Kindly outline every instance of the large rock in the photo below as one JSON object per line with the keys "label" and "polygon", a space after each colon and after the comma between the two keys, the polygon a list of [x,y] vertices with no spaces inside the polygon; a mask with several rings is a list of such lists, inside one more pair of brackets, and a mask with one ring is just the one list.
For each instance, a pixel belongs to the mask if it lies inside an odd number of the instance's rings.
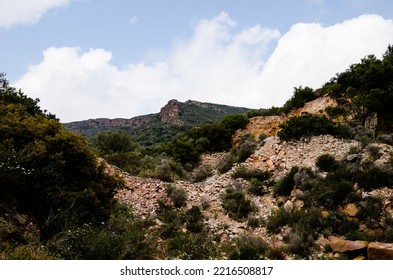
{"label": "large rock", "polygon": [[365,249],[369,245],[369,241],[355,241],[347,240],[340,238],[332,236],[331,236],[327,239],[329,239],[330,245],[333,251],[342,253],[347,252],[355,251]]}
{"label": "large rock", "polygon": [[393,243],[392,243],[391,243],[371,242],[368,247],[368,259],[373,260],[393,260]]}

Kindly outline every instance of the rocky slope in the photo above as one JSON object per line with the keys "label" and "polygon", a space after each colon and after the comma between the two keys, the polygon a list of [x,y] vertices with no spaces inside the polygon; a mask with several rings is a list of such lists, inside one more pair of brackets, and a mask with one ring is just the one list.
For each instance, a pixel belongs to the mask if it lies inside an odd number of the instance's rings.
{"label": "rocky slope", "polygon": [[[244,189],[249,188],[249,182],[242,179],[235,179],[231,176],[239,166],[244,166],[249,169],[258,169],[264,171],[271,171],[273,180],[278,180],[286,174],[293,166],[308,167],[315,170],[315,162],[320,155],[328,153],[334,156],[338,160],[353,160],[347,155],[352,146],[362,151],[356,155],[361,162],[372,162],[381,168],[389,168],[387,163],[393,151],[393,147],[385,144],[376,144],[380,150],[380,158],[374,161],[370,152],[366,149],[362,149],[360,143],[354,140],[337,139],[328,135],[322,135],[296,141],[281,141],[277,136],[270,136],[260,143],[254,153],[243,163],[233,166],[231,170],[223,174],[218,174],[217,165],[226,153],[203,155],[201,165],[210,166],[213,170],[213,175],[201,183],[193,183],[186,181],[178,181],[171,183],[166,183],[156,179],[135,177],[131,176],[114,167],[110,167],[111,172],[120,172],[127,186],[117,193],[117,197],[121,202],[131,206],[135,213],[145,219],[151,219],[158,226],[164,223],[156,217],[157,199],[168,200],[166,189],[169,185],[185,190],[187,197],[187,202],[185,208],[189,209],[193,206],[200,206],[205,217],[204,223],[211,233],[220,237],[221,244],[245,234],[251,234],[262,237],[274,247],[284,246],[284,237],[289,231],[289,227],[283,227],[278,234],[267,233],[266,227],[253,228],[246,222],[239,222],[232,219],[226,214],[222,206],[222,198],[228,186]],[[287,198],[273,196],[272,189],[266,189],[265,195],[259,196],[247,194],[253,205],[255,218],[265,221],[280,205],[284,205],[288,211],[303,207],[302,195],[295,191]],[[246,129],[238,133],[238,135],[249,133],[256,135],[263,133],[271,135],[277,131],[279,125],[289,117],[279,116],[277,117],[259,117],[252,119]],[[316,248],[310,258],[334,258],[341,256],[336,254],[343,251],[334,249],[336,239],[328,239],[322,235],[315,241]],[[382,198],[384,205],[384,212],[393,219],[393,190],[388,188],[382,188],[371,192],[364,192],[363,195]],[[309,103],[303,108],[296,111],[292,115],[299,115],[303,112],[316,113],[323,113],[325,106],[335,105],[333,101],[326,98],[323,98]],[[347,205],[341,209],[346,215],[351,216],[354,205]],[[333,252],[325,253],[325,248],[329,245],[333,248]],[[285,258],[292,258],[288,254]]]}

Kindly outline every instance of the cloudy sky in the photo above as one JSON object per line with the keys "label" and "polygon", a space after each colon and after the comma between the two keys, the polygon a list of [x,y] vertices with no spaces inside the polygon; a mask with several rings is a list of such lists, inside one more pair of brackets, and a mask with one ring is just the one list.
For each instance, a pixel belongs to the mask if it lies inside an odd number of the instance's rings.
{"label": "cloudy sky", "polygon": [[339,72],[371,53],[380,58],[389,44],[393,44],[393,1],[389,0],[204,0],[192,1],[170,0],[0,0],[0,72],[6,72],[9,80],[29,96],[41,99],[40,106],[55,114],[64,122],[101,117],[115,118],[120,117],[128,118],[139,115],[157,112],[169,99],[194,100],[254,108],[264,108],[281,105],[292,95],[294,87],[307,86],[318,88]]}

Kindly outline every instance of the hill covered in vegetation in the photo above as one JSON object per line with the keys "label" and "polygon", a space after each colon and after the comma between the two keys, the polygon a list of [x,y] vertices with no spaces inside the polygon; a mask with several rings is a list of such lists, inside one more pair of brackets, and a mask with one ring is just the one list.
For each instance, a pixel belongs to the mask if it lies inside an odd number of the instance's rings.
{"label": "hill covered in vegetation", "polygon": [[104,132],[125,131],[130,134],[134,141],[144,146],[150,146],[155,144],[164,143],[174,139],[178,135],[185,132],[194,127],[214,122],[220,121],[223,117],[233,114],[242,114],[251,110],[246,108],[222,105],[218,104],[206,103],[190,100],[184,102],[180,102],[176,100],[170,100],[158,113],[140,116],[129,119],[104,119],[104,118],[65,123],[64,126],[71,131],[79,133],[89,138],[96,136],[100,132]]}

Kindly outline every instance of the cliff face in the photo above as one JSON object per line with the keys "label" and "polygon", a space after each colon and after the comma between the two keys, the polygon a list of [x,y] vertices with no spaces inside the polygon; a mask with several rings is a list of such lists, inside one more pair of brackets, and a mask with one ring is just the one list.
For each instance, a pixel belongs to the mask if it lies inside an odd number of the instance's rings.
{"label": "cliff face", "polygon": [[161,122],[174,125],[180,125],[185,123],[180,119],[181,110],[180,105],[178,100],[172,99],[165,106],[161,108],[160,114],[160,118]]}

